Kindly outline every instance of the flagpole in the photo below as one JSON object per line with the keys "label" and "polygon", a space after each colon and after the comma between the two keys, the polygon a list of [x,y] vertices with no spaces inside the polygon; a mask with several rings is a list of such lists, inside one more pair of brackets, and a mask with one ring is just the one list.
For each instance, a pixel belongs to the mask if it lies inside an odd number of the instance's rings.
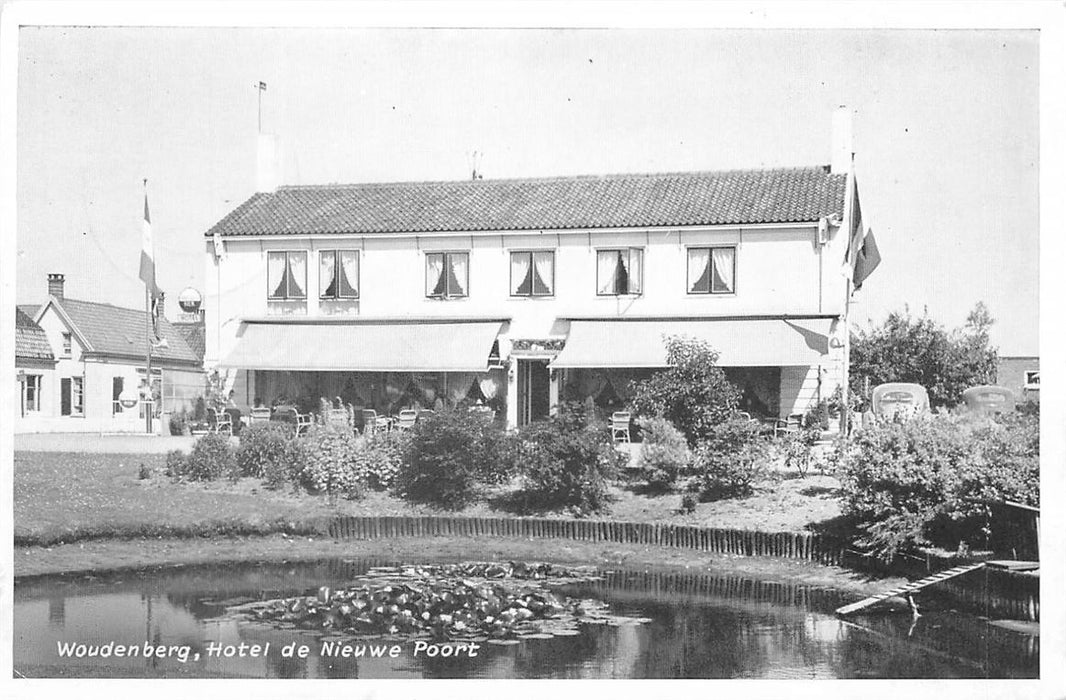
{"label": "flagpole", "polygon": [[[146,311],[145,319],[146,329],[146,389],[148,401],[144,403],[145,409],[145,428],[147,434],[153,434],[152,415],[154,408],[154,395],[152,389],[151,373],[152,363],[152,290],[146,280],[145,289]],[[143,180],[145,195],[145,200],[147,203],[147,177]]]}

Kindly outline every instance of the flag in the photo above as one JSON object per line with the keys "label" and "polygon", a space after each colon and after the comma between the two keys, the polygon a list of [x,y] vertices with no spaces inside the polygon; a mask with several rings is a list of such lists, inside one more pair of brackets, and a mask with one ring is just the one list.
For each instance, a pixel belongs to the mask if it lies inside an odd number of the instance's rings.
{"label": "flag", "polygon": [[862,284],[879,265],[881,261],[881,257],[872,230],[867,229],[857,250],[854,266],[853,281],[855,289],[861,288]]}
{"label": "flag", "polygon": [[154,252],[146,182],[145,179],[144,213],[142,228],[142,250],[140,258],[139,278],[144,282],[154,304],[160,293],[160,290],[156,282]]}

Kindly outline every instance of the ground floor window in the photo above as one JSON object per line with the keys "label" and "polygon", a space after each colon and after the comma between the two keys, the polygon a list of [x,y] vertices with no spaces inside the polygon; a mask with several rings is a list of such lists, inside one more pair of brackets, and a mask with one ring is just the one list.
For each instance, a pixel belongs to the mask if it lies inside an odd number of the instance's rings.
{"label": "ground floor window", "polygon": [[61,415],[66,416],[80,416],[84,415],[84,377],[70,377],[61,379]]}
{"label": "ground floor window", "polygon": [[23,412],[37,412],[41,410],[40,403],[40,396],[42,375],[26,375],[22,388],[22,398]]}

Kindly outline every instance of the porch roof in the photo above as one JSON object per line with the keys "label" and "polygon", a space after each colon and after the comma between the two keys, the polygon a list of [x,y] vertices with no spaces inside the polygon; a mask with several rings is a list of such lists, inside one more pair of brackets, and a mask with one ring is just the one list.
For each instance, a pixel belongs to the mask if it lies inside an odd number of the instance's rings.
{"label": "porch roof", "polygon": [[669,320],[572,320],[565,347],[551,364],[558,368],[654,368],[667,366],[664,342],[666,336],[681,335],[704,340],[719,354],[718,365],[739,367],[780,366],[808,366],[827,361],[832,318],[803,317],[788,318]]}
{"label": "porch roof", "polygon": [[221,363],[224,368],[269,370],[316,371],[485,371],[488,366],[490,350],[503,325],[502,321],[459,321],[414,322],[284,323],[244,322],[235,348]]}

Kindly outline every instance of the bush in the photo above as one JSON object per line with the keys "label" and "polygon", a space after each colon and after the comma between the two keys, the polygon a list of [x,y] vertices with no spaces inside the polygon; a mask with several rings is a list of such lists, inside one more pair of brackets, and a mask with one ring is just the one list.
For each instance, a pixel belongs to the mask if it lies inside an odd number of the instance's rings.
{"label": "bush", "polygon": [[153,469],[151,465],[147,465],[142,461],[139,466],[138,477],[141,480],[146,480],[151,478],[153,474]]}
{"label": "bush", "polygon": [[768,451],[766,441],[760,437],[757,425],[745,419],[730,419],[709,430],[706,439],[698,445],[693,458],[694,479],[689,483],[689,489],[698,495],[700,501],[710,501],[750,495],[757,484],[769,475],[767,464]]}
{"label": "bush", "polygon": [[357,469],[365,486],[375,490],[387,490],[392,486],[401,467],[405,442],[402,434],[372,434],[366,437],[354,457],[357,464]]}
{"label": "bush", "polygon": [[670,337],[665,340],[669,369],[658,372],[648,379],[637,383],[632,404],[635,412],[645,416],[661,416],[680,429],[690,444],[694,445],[708,435],[716,425],[728,419],[734,412],[739,400],[739,393],[736,387],[728,381],[722,369],[717,366],[718,354],[703,341],[680,337]]}
{"label": "bush", "polygon": [[183,411],[170,414],[168,425],[170,435],[175,436],[183,435],[187,424],[187,416],[184,410]]}
{"label": "bush", "polygon": [[686,472],[691,457],[685,437],[676,427],[664,418],[656,417],[644,417],[637,420],[643,436],[638,463],[642,477],[646,482],[650,490],[662,492],[671,489],[680,475]]}
{"label": "bush", "polygon": [[334,500],[340,495],[350,499],[361,498],[364,494],[365,479],[360,472],[357,456],[358,446],[356,438],[350,431],[323,426],[313,426],[306,434],[298,439],[299,446],[296,452],[289,450],[288,455],[296,463],[295,475],[299,484],[312,493],[324,493]]}
{"label": "bush", "polygon": [[411,430],[403,449],[403,458],[393,484],[394,489],[405,499],[453,510],[461,509],[480,498],[485,484],[499,478],[506,468],[500,463],[504,453],[504,437],[502,431],[475,414],[464,411],[440,411],[419,420]]}
{"label": "bush", "polygon": [[175,478],[179,478],[183,476],[187,468],[187,458],[185,454],[182,450],[171,450],[166,454],[164,472],[167,477]]}
{"label": "bush", "polygon": [[786,437],[784,447],[786,468],[796,469],[801,476],[806,476],[813,461],[813,450],[815,443],[821,438],[821,431],[816,428],[805,428]]}
{"label": "bush", "polygon": [[288,460],[289,444],[295,437],[295,429],[292,424],[279,421],[268,421],[250,425],[241,430],[236,457],[240,474],[246,477],[264,478],[270,488],[277,488],[292,480],[292,464]]}
{"label": "bush", "polygon": [[1017,413],[993,420],[981,416],[936,414],[904,422],[878,424],[860,433],[839,470],[845,513],[856,520],[858,531],[857,542],[889,560],[902,550],[930,544],[956,549],[960,542],[984,542],[988,535],[989,501],[1011,500],[1037,506],[1039,482],[1039,422]]}
{"label": "bush", "polygon": [[180,476],[197,481],[210,481],[226,476],[235,478],[239,476],[235,454],[227,436],[210,433],[198,438],[186,461],[184,473]]}
{"label": "bush", "polygon": [[515,497],[515,503],[521,511],[551,510],[563,507],[582,515],[605,510],[611,500],[608,491],[608,480],[616,477],[627,456],[615,450],[608,432],[591,419],[588,411],[564,404],[552,420],[527,425],[516,434],[512,456],[522,477],[522,485]]}

